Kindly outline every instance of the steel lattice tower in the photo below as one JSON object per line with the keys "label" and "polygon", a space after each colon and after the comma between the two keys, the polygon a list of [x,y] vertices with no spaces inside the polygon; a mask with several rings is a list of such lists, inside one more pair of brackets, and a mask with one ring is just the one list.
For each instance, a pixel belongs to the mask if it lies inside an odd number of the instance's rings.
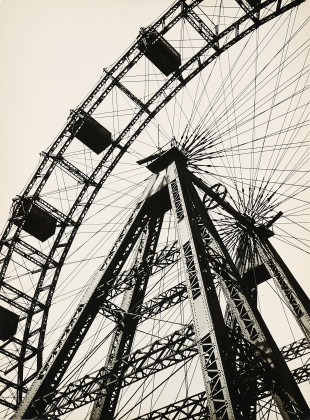
{"label": "steel lattice tower", "polygon": [[[305,223],[300,221],[309,205],[305,195],[306,121],[304,117],[308,101],[306,97],[307,53],[302,35],[305,27],[296,11],[304,0],[231,1],[177,0],[156,22],[141,30],[133,44],[111,67],[105,68],[99,82],[81,104],[70,112],[66,125],[48,150],[42,153],[39,166],[23,192],[14,199],[10,218],[0,241],[0,333],[1,377],[0,404],[12,419],[88,418],[92,420],[175,419],[309,419],[310,413],[302,386],[309,380],[310,305],[308,297],[273,245],[282,221],[293,221],[292,244],[304,244],[295,231]],[[267,286],[278,300],[293,342],[285,347],[265,318],[260,291]],[[276,306],[269,302],[269,313],[277,325]]]}
{"label": "steel lattice tower", "polygon": [[[52,412],[60,414],[63,400],[70,398],[70,392],[76,397],[87,399],[87,384],[82,383],[55,398],[57,388],[66,370],[94,319],[101,309],[109,306],[109,298],[122,267],[138,242],[138,246],[132,265],[133,274],[130,286],[125,292],[120,310],[121,322],[114,332],[105,365],[96,380],[96,398],[91,419],[113,419],[121,388],[126,381],[128,369],[134,380],[139,378],[140,371],[134,369],[135,359],[130,360],[133,338],[138,324],[141,320],[144,297],[156,253],[156,247],[165,212],[172,208],[178,234],[178,244],[185,274],[185,286],[192,313],[192,328],[183,332],[183,340],[188,341],[193,334],[194,351],[198,353],[204,381],[205,397],[199,397],[196,402],[202,409],[199,414],[205,418],[223,419],[256,418],[256,404],[258,399],[270,393],[284,419],[308,418],[310,411],[281,353],[256,308],[252,284],[240,272],[233,262],[195,189],[195,184],[227,211],[260,243],[260,254],[258,258],[270,275],[274,276],[283,295],[303,331],[309,331],[309,301],[269,243],[270,230],[263,226],[256,227],[186,169],[186,158],[176,147],[154,160],[149,166],[154,174],[136,207],[129,221],[101,267],[96,273],[89,288],[69,324],[17,412],[15,418],[40,418],[53,407]],[[215,282],[219,282],[227,300],[229,311],[225,322],[215,288]],[[162,348],[166,352],[171,344],[169,340]],[[258,275],[258,282],[265,280]],[[154,418],[155,413],[151,413],[149,418]],[[242,261],[246,254],[239,256]]]}

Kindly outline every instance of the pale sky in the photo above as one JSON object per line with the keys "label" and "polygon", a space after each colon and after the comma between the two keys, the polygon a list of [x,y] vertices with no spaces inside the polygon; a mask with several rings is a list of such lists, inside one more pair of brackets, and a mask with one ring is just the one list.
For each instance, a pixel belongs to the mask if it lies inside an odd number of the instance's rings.
{"label": "pale sky", "polygon": [[0,164],[0,189],[1,193],[0,220],[1,231],[6,222],[12,198],[24,188],[39,161],[39,153],[49,146],[65,123],[71,109],[77,106],[95,84],[102,74],[102,69],[112,64],[129,46],[136,39],[140,27],[145,26],[157,18],[171,3],[167,0],[158,0],[154,2],[137,0],[2,0],[0,6],[0,66],[1,70],[0,87],[0,139],[1,143]]}
{"label": "pale sky", "polygon": [[[149,24],[164,12],[171,4],[169,0],[0,0],[0,67],[1,71],[0,86],[0,188],[1,195],[0,210],[0,232],[4,228],[8,215],[12,198],[21,192],[30,179],[39,161],[39,153],[48,148],[65,123],[71,109],[76,107],[94,86],[102,74],[102,69],[109,66],[116,61],[136,38],[140,28]],[[302,278],[303,286],[309,286],[306,276],[305,258],[298,256],[287,264],[296,269],[296,273]],[[290,257],[291,248],[286,248],[284,252],[285,257]],[[266,305],[272,306],[272,301],[266,300]]]}
{"label": "pale sky", "polygon": [[1,194],[0,215],[0,232],[5,227],[12,200],[26,186],[39,162],[39,154],[51,144],[65,123],[71,109],[76,107],[88,93],[102,75],[102,69],[112,64],[129,46],[136,39],[140,27],[147,26],[159,16],[171,5],[170,0],[146,1],[142,0],[2,0],[0,6],[0,67],[1,71],[0,86],[0,187]]}

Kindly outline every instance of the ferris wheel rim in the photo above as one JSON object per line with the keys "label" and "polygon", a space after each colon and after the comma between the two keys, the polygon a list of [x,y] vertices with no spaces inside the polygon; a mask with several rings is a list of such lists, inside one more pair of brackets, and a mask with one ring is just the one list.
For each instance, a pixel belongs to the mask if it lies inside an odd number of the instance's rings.
{"label": "ferris wheel rim", "polygon": [[[166,100],[163,100],[147,119],[143,122],[121,150],[103,177],[106,177],[95,187],[99,190],[111,172],[128,149],[132,143],[145,127],[166,104]],[[55,241],[50,253],[47,257],[47,260],[51,261],[58,245],[61,241],[63,232],[69,225],[74,223],[72,239],[69,245],[71,245],[76,233],[96,195],[94,195],[84,207],[85,211],[81,213],[79,218],[76,222],[71,218],[72,208],[67,216],[64,220],[63,225]],[[43,319],[40,338],[39,341],[39,346],[43,346],[44,336],[49,308],[51,303],[54,291],[62,265],[69,251],[70,246],[64,248],[64,251],[58,264],[60,264],[56,269],[55,277],[56,279],[50,289],[51,292],[46,300],[50,302],[45,309],[42,319]],[[40,165],[35,175],[30,182],[29,186],[25,190],[22,197],[26,197],[30,187],[37,177],[43,170],[43,162],[48,162],[49,158],[48,154],[54,151],[59,143],[57,143],[60,135],[56,141],[49,150]],[[21,354],[25,354],[28,342],[29,328],[28,333],[24,335],[24,341]],[[67,133],[69,127],[70,129],[76,120],[74,117],[68,124],[61,134]],[[210,62],[227,49],[228,48],[223,48],[220,52],[216,51],[210,60]],[[51,174],[57,163],[57,159],[52,159],[52,163],[49,168]],[[126,128],[116,141],[114,145],[118,145],[126,133]],[[129,56],[129,51],[117,62],[113,68],[117,68],[119,63]],[[192,79],[188,78],[180,83],[179,91]],[[38,299],[34,298],[29,311],[33,312]],[[22,232],[22,225],[17,229],[15,238],[17,243],[21,230]],[[274,2],[274,0],[269,0],[262,3],[261,8],[265,7]],[[105,155],[103,159],[107,159],[115,149],[112,147]],[[39,198],[39,194],[42,189],[41,183],[37,193],[34,197],[35,200]],[[177,79],[182,72],[183,66],[178,73],[170,77]],[[81,107],[83,109],[89,104],[88,97],[83,103]],[[183,1],[178,1],[174,6],[173,10],[183,4]],[[204,67],[202,65],[197,69],[197,73],[192,76],[193,77],[201,72]],[[9,230],[9,226],[13,227],[13,221],[10,221],[3,238]],[[257,23],[253,22],[251,31],[254,31],[257,27]],[[136,51],[139,43],[139,39],[132,48]],[[253,19],[253,10],[248,15],[248,19]],[[291,2],[295,5],[301,4],[302,0]],[[244,36],[239,38],[234,42],[230,46],[237,42],[249,33],[248,31]],[[94,110],[95,104],[88,111],[90,115]],[[272,18],[265,18],[262,23],[268,22]],[[108,88],[112,89],[116,84],[111,83]],[[43,283],[45,274],[49,267],[46,267],[42,280]],[[202,1],[197,1],[193,3],[194,7]],[[42,286],[42,282],[37,287],[37,291]],[[162,18],[160,18],[156,23],[157,27]],[[106,75],[104,80],[108,80],[110,76]],[[165,34],[165,28],[164,28],[160,34]],[[10,247],[11,256],[14,249]],[[141,52],[137,60],[143,56]],[[173,98],[172,92],[168,98]],[[72,133],[71,140],[75,137]],[[276,13],[274,17],[278,16],[278,11]],[[165,86],[162,90],[166,90],[166,83]],[[146,111],[140,110],[141,114]],[[64,152],[58,152],[58,155],[61,154]],[[16,245],[12,241],[11,245]],[[212,44],[209,48],[213,48]],[[176,90],[174,94],[178,93]],[[152,27],[155,27],[155,23]],[[209,60],[208,63],[205,66],[209,64]],[[166,82],[168,83],[170,79]],[[20,373],[20,378],[22,377]]]}

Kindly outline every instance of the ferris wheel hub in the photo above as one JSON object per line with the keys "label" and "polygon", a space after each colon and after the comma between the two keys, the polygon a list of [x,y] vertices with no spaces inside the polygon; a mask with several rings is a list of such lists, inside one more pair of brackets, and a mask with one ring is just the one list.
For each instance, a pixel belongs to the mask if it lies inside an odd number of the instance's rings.
{"label": "ferris wheel hub", "polygon": [[152,173],[157,174],[166,168],[174,161],[178,162],[179,163],[184,166],[186,166],[188,160],[186,156],[176,147],[172,147],[170,150],[162,152],[159,156],[148,165],[147,164],[147,169],[149,169]]}

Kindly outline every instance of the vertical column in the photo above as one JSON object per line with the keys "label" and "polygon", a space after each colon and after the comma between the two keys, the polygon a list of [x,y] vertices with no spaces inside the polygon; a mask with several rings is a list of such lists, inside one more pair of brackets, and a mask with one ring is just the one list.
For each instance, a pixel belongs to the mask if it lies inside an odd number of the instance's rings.
{"label": "vertical column", "polygon": [[167,170],[171,203],[175,217],[186,284],[193,317],[193,322],[204,382],[210,419],[226,419],[232,420],[242,417],[240,403],[237,394],[234,368],[230,360],[230,342],[213,281],[213,277],[201,251],[204,245],[201,235],[194,225],[195,221],[189,216],[186,200],[183,194],[176,164],[172,163]]}
{"label": "vertical column", "polygon": [[273,278],[287,305],[290,309],[303,333],[310,344],[310,302],[308,297],[298,283],[295,278],[281,258],[268,240],[269,239],[260,239],[258,242],[258,246],[260,250],[262,260],[263,260],[272,278]]}
{"label": "vertical column", "polygon": [[101,267],[97,271],[92,277],[92,280],[89,286],[71,319],[59,339],[56,345],[36,378],[32,384],[27,394],[17,410],[13,418],[17,419],[26,418],[42,417],[45,413],[46,407],[52,399],[61,380],[73,359],[77,351],[99,311],[103,303],[107,298],[109,291],[114,288],[115,279],[122,268],[140,236],[151,217],[149,213],[147,197],[150,195],[157,177],[155,176],[150,179],[150,182],[128,221]]}
{"label": "vertical column", "polygon": [[[239,274],[210,217],[205,210],[201,201],[189,178],[187,171],[183,167],[178,176],[182,179],[182,186],[188,198],[188,207],[194,221],[194,229],[200,232],[206,231],[204,244],[209,263],[219,281],[224,294],[240,329],[240,337],[250,342],[262,356],[256,361],[260,362],[265,359],[265,371],[263,377],[264,384],[272,394],[284,419],[303,419],[310,415],[309,408],[282,356],[268,329],[255,305],[244,290]],[[254,359],[251,366],[258,375],[262,376],[257,370]],[[249,368],[250,360],[243,359]]]}
{"label": "vertical column", "polygon": [[160,231],[162,225],[163,215],[151,220],[148,225],[148,230],[145,236],[141,240],[140,245],[134,263],[133,267],[137,269],[137,274],[135,277],[135,283],[132,289],[126,291],[124,295],[121,307],[123,311],[122,319],[116,328],[112,338],[105,366],[107,373],[97,389],[103,395],[94,403],[91,415],[90,420],[104,420],[113,419],[125,373],[128,367],[123,361],[125,356],[128,356],[131,350],[135,333],[140,317],[140,313],[154,257]]}

